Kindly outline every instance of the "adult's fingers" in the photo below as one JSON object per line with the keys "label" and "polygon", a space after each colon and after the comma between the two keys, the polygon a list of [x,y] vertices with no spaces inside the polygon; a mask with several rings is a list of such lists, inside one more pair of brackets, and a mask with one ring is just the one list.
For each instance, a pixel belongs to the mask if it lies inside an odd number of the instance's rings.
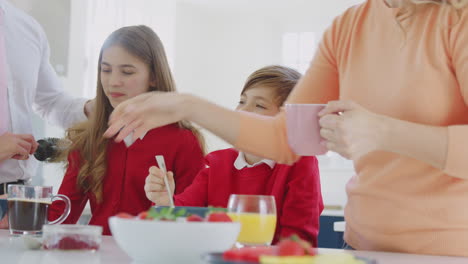
{"label": "adult's fingers", "polygon": [[321,117],[328,114],[335,114],[352,110],[358,108],[358,105],[352,101],[344,100],[341,100],[337,101],[332,101],[328,102],[327,106],[317,114]]}

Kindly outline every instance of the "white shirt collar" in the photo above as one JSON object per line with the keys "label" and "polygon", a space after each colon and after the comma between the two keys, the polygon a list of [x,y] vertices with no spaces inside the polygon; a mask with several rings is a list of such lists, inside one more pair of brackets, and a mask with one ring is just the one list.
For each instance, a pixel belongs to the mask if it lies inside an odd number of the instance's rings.
{"label": "white shirt collar", "polygon": [[251,165],[247,163],[247,162],[245,159],[244,153],[239,151],[238,157],[237,158],[234,163],[234,167],[238,170],[240,170],[244,168],[245,167],[249,168],[254,167],[263,163],[267,164],[272,170],[276,163],[276,162],[272,160],[267,159],[263,159],[260,161]]}
{"label": "white shirt collar", "polygon": [[[131,146],[135,141],[134,142],[132,138],[133,136],[133,132],[131,132],[125,139],[124,137],[124,142],[127,148]],[[143,139],[146,134],[146,133],[144,134],[140,137],[139,138],[140,140],[144,140]]]}

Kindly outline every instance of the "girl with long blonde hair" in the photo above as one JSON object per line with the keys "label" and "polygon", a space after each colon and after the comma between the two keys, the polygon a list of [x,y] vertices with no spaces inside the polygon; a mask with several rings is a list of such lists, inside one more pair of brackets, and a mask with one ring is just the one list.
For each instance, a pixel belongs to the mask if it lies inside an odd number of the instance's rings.
{"label": "girl with long blonde hair", "polygon": [[[99,58],[95,109],[89,121],[77,125],[67,130],[67,137],[72,143],[68,153],[64,153],[68,158],[68,166],[59,193],[69,196],[73,205],[66,223],[76,223],[82,212],[86,202],[90,200],[92,215],[90,223],[104,226],[104,234],[110,234],[107,223],[108,217],[120,212],[136,214],[149,208],[152,204],[145,196],[144,183],[148,168],[156,164],[155,155],[163,155],[168,169],[178,171],[175,181],[178,185],[175,194],[183,191],[191,182],[203,165],[204,141],[199,131],[186,121],[175,122],[166,126],[148,131],[145,135],[133,141],[130,137],[124,142],[118,143],[103,137],[110,115],[114,108],[126,100],[146,92],[176,92],[175,86],[162,43],[154,31],[145,26],[131,26],[118,29],[107,38],[102,47]],[[61,212],[60,205],[54,204],[51,208],[50,218],[54,218],[56,212]]]}

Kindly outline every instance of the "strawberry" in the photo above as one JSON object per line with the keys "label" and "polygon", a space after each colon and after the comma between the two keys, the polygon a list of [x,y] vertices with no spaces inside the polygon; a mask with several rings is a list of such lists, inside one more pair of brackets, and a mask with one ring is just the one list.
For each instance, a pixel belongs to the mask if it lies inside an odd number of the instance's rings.
{"label": "strawberry", "polygon": [[259,261],[260,256],[267,255],[273,255],[274,253],[274,248],[269,246],[261,246],[259,247],[252,247],[236,248],[228,250],[223,253],[223,259],[227,261],[250,261],[248,262],[258,263]]}
{"label": "strawberry", "polygon": [[313,247],[309,242],[299,238],[299,239],[298,243],[302,246],[304,250],[306,255],[310,255],[312,256],[316,255],[316,251]]}
{"label": "strawberry", "polygon": [[214,213],[210,213],[206,218],[207,221],[210,222],[232,222],[231,218],[225,213],[223,212],[212,212]]}
{"label": "strawberry", "polygon": [[305,255],[305,251],[301,244],[297,242],[290,239],[285,239],[287,240],[283,240],[278,243],[277,255],[280,256],[301,256]]}
{"label": "strawberry", "polygon": [[231,249],[227,250],[223,253],[223,259],[227,261],[230,261],[243,260],[243,252],[240,250],[236,248]]}
{"label": "strawberry", "polygon": [[243,248],[246,252],[244,253],[243,260],[248,261],[254,262],[258,263],[260,260],[260,256],[267,255],[274,255],[274,248],[273,248],[269,246],[261,246],[257,247],[251,247]]}
{"label": "strawberry", "polygon": [[203,222],[204,220],[203,218],[198,215],[193,214],[191,215],[190,215],[185,219],[189,222]]}
{"label": "strawberry", "polygon": [[148,217],[148,212],[146,211],[142,211],[144,212],[139,213],[137,216],[138,219],[145,220],[149,220]]}
{"label": "strawberry", "polygon": [[316,250],[314,249],[310,243],[302,239],[298,236],[296,235],[292,235],[291,237],[283,239],[278,243],[277,248],[276,254],[279,256],[299,256],[308,255],[313,256],[316,254]]}
{"label": "strawberry", "polygon": [[134,219],[134,216],[128,213],[124,212],[119,212],[121,213],[116,214],[116,217],[127,219]]}

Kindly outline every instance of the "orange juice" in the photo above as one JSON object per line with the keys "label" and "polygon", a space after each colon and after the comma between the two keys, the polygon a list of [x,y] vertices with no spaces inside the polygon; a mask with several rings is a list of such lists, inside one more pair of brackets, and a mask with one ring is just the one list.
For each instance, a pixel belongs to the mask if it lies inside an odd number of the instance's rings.
{"label": "orange juice", "polygon": [[241,229],[237,241],[242,244],[249,245],[263,245],[270,244],[273,238],[275,232],[276,222],[276,215],[274,214],[243,213],[227,213],[233,221],[237,221],[241,223]]}

